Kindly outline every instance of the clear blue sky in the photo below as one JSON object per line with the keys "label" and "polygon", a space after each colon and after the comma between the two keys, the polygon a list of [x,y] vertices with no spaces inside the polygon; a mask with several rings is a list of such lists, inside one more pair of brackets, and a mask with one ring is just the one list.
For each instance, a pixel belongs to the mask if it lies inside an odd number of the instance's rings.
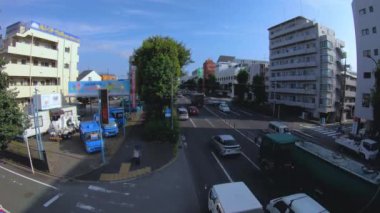
{"label": "clear blue sky", "polygon": [[346,42],[346,50],[348,54],[347,62],[353,65],[354,70],[356,70],[356,55],[355,36],[351,5],[352,0],[209,0],[94,0],[90,1],[74,0],[1,0],[0,7],[0,24],[4,36],[6,26],[18,21],[37,21],[57,28],[80,37],[81,41],[79,53],[80,57],[79,71],[90,68],[103,72],[115,73],[123,78],[128,71],[128,58],[141,44],[143,40],[153,35],[169,36],[184,43],[191,50],[194,63],[184,68],[187,72],[201,66],[206,59],[210,58],[216,61],[219,55],[232,55],[240,58],[264,60],[268,60],[269,55],[268,28],[293,17],[301,15],[318,22],[335,30],[337,37]]}

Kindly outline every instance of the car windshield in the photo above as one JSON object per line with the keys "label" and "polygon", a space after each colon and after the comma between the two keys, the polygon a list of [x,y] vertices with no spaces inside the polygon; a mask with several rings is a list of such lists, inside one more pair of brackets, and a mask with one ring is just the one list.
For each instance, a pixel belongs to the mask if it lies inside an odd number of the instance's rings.
{"label": "car windshield", "polygon": [[374,151],[378,150],[378,143],[373,143],[375,144],[365,144],[367,145],[366,148],[370,151]]}
{"label": "car windshield", "polygon": [[187,114],[187,112],[183,110],[181,110],[180,109],[179,114],[183,115]]}
{"label": "car windshield", "polygon": [[226,145],[236,145],[237,143],[235,140],[231,139],[227,140],[223,140],[223,144]]}
{"label": "car windshield", "polygon": [[221,104],[220,106],[224,108],[227,108],[229,106],[225,104]]}

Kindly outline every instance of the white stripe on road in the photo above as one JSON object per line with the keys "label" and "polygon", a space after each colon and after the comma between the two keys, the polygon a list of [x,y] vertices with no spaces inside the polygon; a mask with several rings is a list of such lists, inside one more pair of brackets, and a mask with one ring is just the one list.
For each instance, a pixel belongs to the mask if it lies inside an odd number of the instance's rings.
{"label": "white stripe on road", "polygon": [[50,188],[54,188],[52,189],[58,190],[58,188],[48,184],[42,182],[31,178],[20,174],[4,167],[0,166],[1,169],[2,167],[2,169],[14,174],[29,180],[48,187]]}
{"label": "white stripe on road", "polygon": [[293,131],[306,136],[312,138],[314,138],[314,136],[310,135],[298,130],[294,129]]}
{"label": "white stripe on road", "polygon": [[232,182],[233,182],[232,178],[230,176],[221,163],[217,157],[214,153],[215,152],[211,152],[211,153],[221,168],[231,183]]}
{"label": "white stripe on road", "polygon": [[241,151],[241,153],[254,167],[260,171],[261,171],[260,167],[256,164],[250,159],[247,157],[245,153]]}
{"label": "white stripe on road", "polygon": [[100,212],[98,211],[97,211],[95,207],[85,204],[78,202],[77,204],[76,202],[76,207],[78,208],[92,212]]}
{"label": "white stripe on road", "polygon": [[239,110],[240,112],[249,116],[253,116],[253,114],[242,110]]}
{"label": "white stripe on road", "polygon": [[256,143],[250,138],[237,129],[232,126],[232,125],[228,123],[224,120],[220,116],[213,112],[205,106],[204,108],[208,111],[215,116],[219,118],[227,125],[231,128],[233,129],[249,141],[254,144],[258,147],[260,146]]}
{"label": "white stripe on road", "polygon": [[206,122],[210,124],[210,127],[211,125],[214,129],[215,127],[206,117],[205,121],[206,119]]}
{"label": "white stripe on road", "polygon": [[191,118],[189,119],[192,124],[195,129],[196,127],[196,126],[192,119]]}
{"label": "white stripe on road", "polygon": [[45,208],[52,204],[54,202],[60,197],[64,194],[62,193],[60,193],[56,195],[49,200],[43,205]]}
{"label": "white stripe on road", "polygon": [[234,115],[240,116],[240,114],[231,110],[231,113],[236,114]]}

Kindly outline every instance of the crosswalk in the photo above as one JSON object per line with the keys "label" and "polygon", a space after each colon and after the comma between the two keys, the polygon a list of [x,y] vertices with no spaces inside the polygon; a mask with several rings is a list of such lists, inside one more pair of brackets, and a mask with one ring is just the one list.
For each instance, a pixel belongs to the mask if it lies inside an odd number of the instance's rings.
{"label": "crosswalk", "polygon": [[[314,125],[312,126],[303,126],[304,131],[305,130],[309,130],[320,133],[321,134],[334,138],[342,134],[342,133],[338,131],[338,126],[331,127],[327,127]],[[345,132],[350,132],[352,128],[351,126],[342,126],[342,131]]]}

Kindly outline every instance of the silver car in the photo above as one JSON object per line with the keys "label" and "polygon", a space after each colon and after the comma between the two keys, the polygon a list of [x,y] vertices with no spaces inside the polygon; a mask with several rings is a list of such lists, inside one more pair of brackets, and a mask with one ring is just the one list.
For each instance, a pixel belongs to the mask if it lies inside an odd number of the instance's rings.
{"label": "silver car", "polygon": [[211,142],[214,147],[221,156],[232,155],[240,154],[241,150],[241,146],[238,143],[234,138],[233,136],[229,135],[216,135],[211,138]]}
{"label": "silver car", "polygon": [[187,109],[185,108],[178,108],[178,116],[180,120],[187,120],[189,119],[189,115]]}

